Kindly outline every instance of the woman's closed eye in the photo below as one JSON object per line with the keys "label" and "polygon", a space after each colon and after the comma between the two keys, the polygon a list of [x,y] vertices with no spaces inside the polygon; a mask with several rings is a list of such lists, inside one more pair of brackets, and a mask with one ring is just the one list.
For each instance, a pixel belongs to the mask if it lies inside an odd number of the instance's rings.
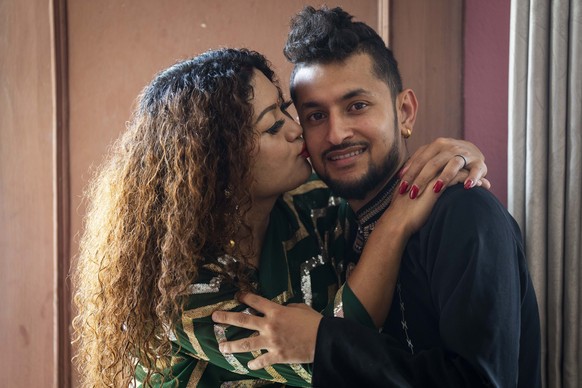
{"label": "woman's closed eye", "polygon": [[271,134],[272,135],[273,135],[279,132],[279,130],[283,127],[285,120],[281,119],[279,120],[278,120],[269,128],[264,132]]}

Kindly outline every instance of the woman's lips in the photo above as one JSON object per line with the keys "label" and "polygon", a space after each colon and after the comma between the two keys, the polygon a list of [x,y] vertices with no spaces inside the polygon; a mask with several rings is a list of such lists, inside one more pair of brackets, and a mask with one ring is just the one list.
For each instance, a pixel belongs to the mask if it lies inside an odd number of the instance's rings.
{"label": "woman's lips", "polygon": [[305,142],[304,141],[302,150],[299,155],[300,156],[304,158],[308,158],[310,155],[307,149]]}

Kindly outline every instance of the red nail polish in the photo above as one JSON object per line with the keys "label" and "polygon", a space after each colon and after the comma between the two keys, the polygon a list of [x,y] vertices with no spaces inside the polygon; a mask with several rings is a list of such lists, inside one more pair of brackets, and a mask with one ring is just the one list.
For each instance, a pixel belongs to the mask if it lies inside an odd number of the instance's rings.
{"label": "red nail polish", "polygon": [[465,181],[464,187],[465,189],[469,189],[473,187],[474,183],[473,184],[473,180],[469,179]]}
{"label": "red nail polish", "polygon": [[408,186],[408,182],[404,181],[402,181],[399,188],[399,194],[403,194],[406,193]]}
{"label": "red nail polish", "polygon": [[417,197],[419,190],[418,186],[414,185],[411,187],[410,194],[409,192],[410,199],[415,199]]}
{"label": "red nail polish", "polygon": [[433,190],[435,193],[439,193],[441,191],[444,184],[444,183],[441,179],[437,180],[433,188]]}

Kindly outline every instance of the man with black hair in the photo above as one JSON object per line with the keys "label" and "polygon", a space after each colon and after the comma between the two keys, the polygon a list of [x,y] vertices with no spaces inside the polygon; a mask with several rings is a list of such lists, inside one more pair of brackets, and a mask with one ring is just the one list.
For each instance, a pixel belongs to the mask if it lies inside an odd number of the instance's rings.
{"label": "man with black hair", "polygon": [[[394,300],[384,306],[364,306],[381,331],[341,318],[322,317],[307,308],[278,306],[255,295],[244,295],[241,300],[265,315],[261,317],[240,317],[219,313],[214,316],[215,320],[258,330],[259,335],[249,340],[222,344],[221,350],[229,352],[267,349],[267,353],[255,360],[255,367],[284,362],[313,362],[313,386],[377,386],[454,387],[459,386],[540,387],[540,332],[536,298],[526,264],[519,228],[507,211],[488,191],[478,188],[468,191],[459,185],[447,189],[438,200],[426,224],[410,238],[403,254]],[[353,21],[351,16],[340,8],[331,9],[307,7],[293,19],[285,50],[286,57],[295,65],[291,78],[291,94],[297,109],[314,169],[335,193],[347,199],[341,230],[354,230],[343,237],[353,248],[353,253],[334,258],[337,267],[347,268],[357,259],[378,218],[388,207],[392,193],[410,191],[411,199],[419,195],[417,188],[399,180],[398,172],[406,159],[405,139],[411,134],[417,111],[417,101],[413,90],[403,88],[396,61],[379,36],[366,24]],[[437,192],[443,188],[438,180],[432,189]],[[335,307],[341,317],[341,304]],[[465,188],[475,184],[468,180]]]}

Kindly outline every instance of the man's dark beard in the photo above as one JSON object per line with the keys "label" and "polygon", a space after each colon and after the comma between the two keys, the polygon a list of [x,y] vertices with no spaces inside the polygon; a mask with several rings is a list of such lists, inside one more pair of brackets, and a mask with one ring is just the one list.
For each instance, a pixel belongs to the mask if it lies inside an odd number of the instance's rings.
{"label": "man's dark beard", "polygon": [[398,146],[395,141],[386,157],[380,165],[370,164],[368,172],[357,181],[347,183],[331,179],[325,173],[318,176],[325,182],[334,193],[346,199],[360,200],[364,199],[369,192],[375,189],[389,177],[393,175],[398,167],[399,159],[399,153]]}

